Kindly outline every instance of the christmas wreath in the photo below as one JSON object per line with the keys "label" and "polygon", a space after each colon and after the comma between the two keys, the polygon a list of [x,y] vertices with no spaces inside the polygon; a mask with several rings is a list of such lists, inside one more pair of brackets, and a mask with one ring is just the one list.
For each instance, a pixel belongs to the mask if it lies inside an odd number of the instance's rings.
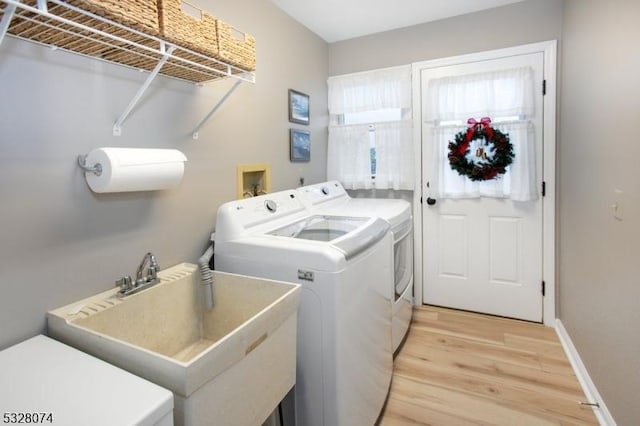
{"label": "christmas wreath", "polygon": [[[449,163],[452,169],[474,181],[481,181],[495,179],[506,172],[506,167],[513,162],[514,155],[513,146],[509,140],[509,136],[490,126],[491,118],[485,117],[479,122],[472,118],[467,120],[468,130],[456,133],[454,142],[450,141],[448,145],[449,152],[448,157]],[[469,152],[472,145],[475,149],[474,153]],[[476,140],[480,141],[474,144]]]}

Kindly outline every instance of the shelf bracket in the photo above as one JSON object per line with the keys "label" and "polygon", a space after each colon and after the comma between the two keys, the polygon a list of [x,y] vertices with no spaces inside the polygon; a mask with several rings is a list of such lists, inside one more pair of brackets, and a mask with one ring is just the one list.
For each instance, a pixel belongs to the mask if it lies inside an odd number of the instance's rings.
{"label": "shelf bracket", "polygon": [[48,13],[48,9],[47,2],[46,0],[37,0],[37,8],[41,11],[45,13]]}
{"label": "shelf bracket", "polygon": [[8,3],[4,10],[4,14],[0,23],[0,44],[1,44],[8,30],[10,23],[13,18],[16,8],[15,4]]}
{"label": "shelf bracket", "polygon": [[213,115],[224,103],[231,95],[235,90],[243,81],[243,80],[238,79],[222,98],[218,102],[213,108],[200,122],[195,128],[192,134],[193,139],[196,140],[199,138],[199,131],[201,128]]}
{"label": "shelf bracket", "polygon": [[120,117],[115,123],[113,127],[113,136],[120,136],[121,134],[123,124],[131,112],[143,95],[173,52],[176,47],[171,45],[166,51],[163,42],[162,45],[162,50],[164,51],[164,55],[152,71]]}

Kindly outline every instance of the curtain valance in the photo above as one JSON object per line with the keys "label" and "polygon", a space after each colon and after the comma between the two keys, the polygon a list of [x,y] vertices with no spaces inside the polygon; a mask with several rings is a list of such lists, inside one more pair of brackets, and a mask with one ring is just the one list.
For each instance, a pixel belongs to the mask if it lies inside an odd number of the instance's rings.
{"label": "curtain valance", "polygon": [[522,119],[532,116],[534,111],[533,73],[531,68],[527,67],[466,75],[447,77],[431,80],[428,86],[426,104],[426,121],[436,123],[442,121],[465,121],[471,117],[518,117]]}
{"label": "curtain valance", "polygon": [[329,91],[328,102],[329,111],[331,115],[350,113],[355,113],[396,108],[411,109],[411,66],[406,66],[397,67],[341,76],[329,77],[328,82]]}

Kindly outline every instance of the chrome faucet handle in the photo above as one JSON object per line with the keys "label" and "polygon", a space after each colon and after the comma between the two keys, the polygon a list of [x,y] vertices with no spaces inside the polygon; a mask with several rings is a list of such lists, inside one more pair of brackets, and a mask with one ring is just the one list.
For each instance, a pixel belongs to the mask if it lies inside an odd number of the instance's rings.
{"label": "chrome faucet handle", "polygon": [[153,269],[157,272],[160,271],[160,268],[157,262],[156,257],[152,254],[150,254],[150,267],[155,268]]}
{"label": "chrome faucet handle", "polygon": [[155,256],[152,254],[150,256],[150,265],[148,269],[148,278],[149,276],[152,281],[157,281],[157,274],[160,270],[160,268],[156,260]]}
{"label": "chrome faucet handle", "polygon": [[124,293],[132,289],[133,288],[133,284],[131,276],[127,275],[122,277],[115,282],[115,286],[120,288],[120,293]]}
{"label": "chrome faucet handle", "polygon": [[147,279],[152,281],[157,280],[157,273],[159,269],[157,266],[158,265],[151,265],[148,269],[148,274]]}

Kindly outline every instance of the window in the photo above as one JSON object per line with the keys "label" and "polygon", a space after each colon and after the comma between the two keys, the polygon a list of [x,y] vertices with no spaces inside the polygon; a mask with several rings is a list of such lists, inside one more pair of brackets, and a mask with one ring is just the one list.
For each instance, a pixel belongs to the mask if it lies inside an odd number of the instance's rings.
{"label": "window", "polygon": [[[426,99],[426,122],[430,129],[433,143],[432,147],[436,162],[434,166],[437,170],[431,182],[433,186],[433,194],[440,198],[471,198],[484,197],[507,198],[519,201],[528,201],[537,198],[535,158],[535,139],[533,126],[530,119],[534,116],[533,72],[530,66],[475,74],[451,76],[429,80]],[[457,133],[468,129],[467,120],[471,118],[479,120],[483,117],[490,117],[491,126],[509,135],[515,154],[514,162],[507,168],[506,173],[498,178],[481,181],[472,181],[452,169],[449,163],[448,152],[448,144]],[[473,157],[476,150],[472,142],[468,155]]]}
{"label": "window", "polygon": [[368,137],[369,147],[370,168],[372,179],[375,179],[376,171],[376,132],[375,123],[399,121],[402,119],[402,109],[398,108],[393,108],[381,110],[368,111],[357,113],[346,113],[342,115],[342,121],[345,125],[366,124],[368,125],[369,138]]}
{"label": "window", "polygon": [[329,179],[338,179],[348,189],[370,188],[374,186],[381,189],[413,189],[413,151],[411,119],[411,71],[410,66],[399,67],[329,78],[329,105],[330,119],[327,173]]}

